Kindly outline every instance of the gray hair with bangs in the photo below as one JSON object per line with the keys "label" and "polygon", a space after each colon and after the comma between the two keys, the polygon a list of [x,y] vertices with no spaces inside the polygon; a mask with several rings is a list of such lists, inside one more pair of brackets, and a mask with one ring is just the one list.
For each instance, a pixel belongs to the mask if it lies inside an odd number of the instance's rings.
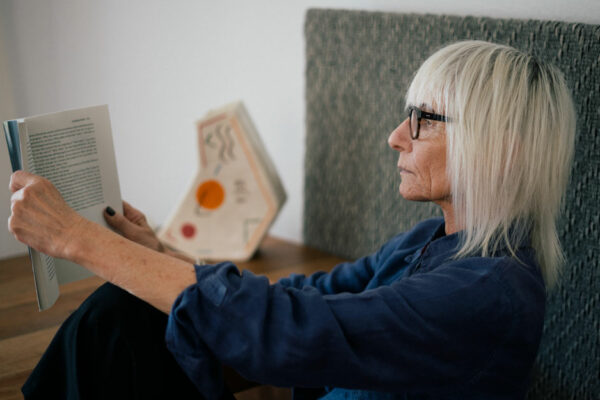
{"label": "gray hair with bangs", "polygon": [[550,287],[556,282],[564,258],[557,233],[556,222],[569,178],[574,148],[575,126],[575,112],[571,95],[561,72],[555,67],[511,47],[480,41],[465,41],[452,44],[439,50],[426,60],[417,72],[408,90],[407,105],[432,104],[435,112],[449,116],[451,121],[446,124],[447,142],[447,173],[450,183],[455,216],[459,227],[463,229],[461,246],[456,256],[460,258],[474,253],[486,256],[505,246],[514,257],[517,245],[530,238],[546,283]]}

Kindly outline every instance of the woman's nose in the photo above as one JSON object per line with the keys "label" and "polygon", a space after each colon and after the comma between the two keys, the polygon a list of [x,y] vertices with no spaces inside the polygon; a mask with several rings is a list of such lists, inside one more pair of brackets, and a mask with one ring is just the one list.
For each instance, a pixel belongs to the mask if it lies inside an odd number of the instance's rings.
{"label": "woman's nose", "polygon": [[410,151],[410,147],[412,146],[412,140],[410,134],[410,125],[409,120],[407,117],[397,128],[392,131],[388,138],[388,145],[393,149],[399,151]]}

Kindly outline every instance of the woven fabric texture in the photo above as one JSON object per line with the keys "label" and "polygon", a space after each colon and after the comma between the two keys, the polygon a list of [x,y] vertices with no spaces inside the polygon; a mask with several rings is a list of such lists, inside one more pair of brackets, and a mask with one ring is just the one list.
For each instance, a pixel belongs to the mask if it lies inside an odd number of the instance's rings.
{"label": "woven fabric texture", "polygon": [[445,44],[464,39],[486,40],[509,45],[530,52],[558,66],[564,72],[572,90],[578,116],[575,163],[567,197],[566,210],[560,221],[559,234],[569,261],[559,286],[549,294],[544,333],[528,399],[600,399],[600,219],[600,26],[556,22],[384,13],[337,10],[308,10],[305,24],[306,46],[306,142],[304,220],[304,239],[307,244],[347,258],[355,258],[372,252],[394,234],[407,230],[419,221],[440,213],[434,205],[404,201],[398,194],[399,176],[396,169],[397,153],[387,147],[387,136],[404,118],[404,95],[416,70],[427,57]]}

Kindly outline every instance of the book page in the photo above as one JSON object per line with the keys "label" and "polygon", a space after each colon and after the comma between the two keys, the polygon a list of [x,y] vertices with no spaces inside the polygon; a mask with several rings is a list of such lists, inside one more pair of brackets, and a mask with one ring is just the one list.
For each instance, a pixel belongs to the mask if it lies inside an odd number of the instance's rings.
{"label": "book page", "polygon": [[[122,213],[122,204],[116,166],[108,109],[105,105],[31,117],[26,119],[29,148],[33,162],[32,172],[48,179],[54,184],[65,200],[71,207],[84,217],[103,226],[107,226],[103,217],[103,209],[109,206]],[[56,265],[59,284],[65,283],[91,275],[87,270],[69,261],[57,259]]]}

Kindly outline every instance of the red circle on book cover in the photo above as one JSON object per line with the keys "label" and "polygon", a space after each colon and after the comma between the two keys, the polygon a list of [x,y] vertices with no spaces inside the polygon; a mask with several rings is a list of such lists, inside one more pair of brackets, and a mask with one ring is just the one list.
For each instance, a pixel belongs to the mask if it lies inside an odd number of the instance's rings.
{"label": "red circle on book cover", "polygon": [[195,226],[190,223],[187,223],[182,225],[181,230],[182,235],[186,238],[189,239],[195,236],[196,230]]}

